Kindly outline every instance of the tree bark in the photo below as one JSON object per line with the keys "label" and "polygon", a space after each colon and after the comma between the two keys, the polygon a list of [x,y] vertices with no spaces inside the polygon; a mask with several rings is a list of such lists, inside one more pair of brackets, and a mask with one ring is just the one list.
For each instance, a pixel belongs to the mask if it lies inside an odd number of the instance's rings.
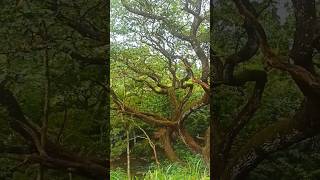
{"label": "tree bark", "polygon": [[161,136],[160,134],[160,141],[163,146],[164,150],[165,153],[168,159],[174,162],[179,161],[181,161],[178,157],[173,147],[172,142],[171,136],[172,130],[170,128],[160,129]]}

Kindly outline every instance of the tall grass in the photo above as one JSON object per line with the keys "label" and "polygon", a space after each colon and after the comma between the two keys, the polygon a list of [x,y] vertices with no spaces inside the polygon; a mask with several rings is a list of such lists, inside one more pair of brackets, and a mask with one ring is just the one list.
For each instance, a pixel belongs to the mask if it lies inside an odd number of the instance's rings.
{"label": "tall grass", "polygon": [[[155,165],[151,165],[147,171],[143,174],[143,176],[138,177],[136,176],[132,178],[135,180],[209,180],[209,171],[202,159],[198,156],[195,157],[189,156],[185,159],[186,163],[180,164],[182,163],[172,163],[166,162],[162,163],[159,167]],[[125,171],[120,169],[116,169],[111,171],[111,180],[126,180],[127,176]]]}

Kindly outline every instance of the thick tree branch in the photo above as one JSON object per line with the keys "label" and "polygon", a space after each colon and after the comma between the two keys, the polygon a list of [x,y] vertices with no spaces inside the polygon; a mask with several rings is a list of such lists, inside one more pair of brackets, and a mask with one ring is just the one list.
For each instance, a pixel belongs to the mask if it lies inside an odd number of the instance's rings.
{"label": "thick tree branch", "polygon": [[48,168],[55,169],[64,170],[62,171],[72,172],[86,177],[95,179],[100,180],[104,180],[106,176],[106,171],[107,171],[105,167],[101,166],[89,161],[87,161],[84,159],[78,159],[77,161],[64,159],[60,159],[59,157],[46,157],[40,156],[36,154],[29,154],[31,155],[26,155],[22,156],[23,159],[27,159],[26,158],[30,161],[34,163],[40,163],[44,166]]}
{"label": "thick tree branch", "polygon": [[25,117],[17,101],[11,92],[2,85],[0,87],[0,104],[7,108],[9,118],[8,118],[11,128],[22,136],[26,141],[30,143],[32,149],[37,150],[36,154],[28,155],[24,155],[23,159],[29,158],[28,159],[30,162],[39,163],[50,168],[60,169],[61,168],[66,170],[71,168],[75,172],[82,175],[93,178],[98,179],[104,179],[106,175],[106,162],[100,163],[102,162],[94,159],[90,159],[86,157],[81,157],[68,152],[55,143],[51,142],[49,136],[47,140],[46,146],[42,148],[40,142],[40,129],[32,125]]}
{"label": "thick tree branch", "polygon": [[26,118],[25,117],[18,103],[15,98],[11,92],[1,85],[0,88],[0,104],[6,107],[8,112],[9,117],[9,123],[12,129],[16,131],[18,133],[28,141],[34,145],[37,149],[40,152],[44,155],[46,154],[41,146],[40,139],[40,134],[36,128],[30,124]]}
{"label": "thick tree branch", "polygon": [[234,157],[230,167],[226,168],[225,176],[231,179],[245,178],[250,170],[257,166],[257,164],[266,158],[270,154],[290,146],[305,139],[319,134],[320,121],[319,108],[319,101],[313,102],[315,101],[306,99],[302,104],[300,109],[292,119],[280,120],[260,131],[251,138],[238,152]]}
{"label": "thick tree branch", "polygon": [[235,119],[234,119],[230,129],[227,132],[226,139],[225,137],[224,147],[222,151],[224,153],[225,157],[226,158],[227,158],[231,147],[233,143],[235,138],[243,128],[249,121],[253,116],[260,106],[260,103],[266,82],[267,82],[267,76],[265,72],[256,70],[252,70],[250,71],[246,71],[241,74],[237,80],[238,83],[245,83],[251,81],[255,81],[255,86],[252,94],[250,98],[246,104],[237,115]]}
{"label": "thick tree branch", "polygon": [[149,124],[159,126],[175,127],[177,123],[178,122],[171,121],[168,119],[155,114],[150,113],[146,112],[142,112],[135,109],[126,105],[123,103],[112,89],[109,90],[109,91],[114,103],[116,104],[121,113],[123,113],[137,118]]}
{"label": "thick tree branch", "polygon": [[257,52],[259,48],[259,41],[255,31],[254,27],[250,24],[248,19],[246,19],[243,25],[246,31],[248,38],[247,42],[246,43],[240,50],[240,51],[233,54],[226,58],[224,74],[224,81],[228,84],[232,84],[236,83],[233,76],[236,65],[242,62],[247,61],[253,57]]}
{"label": "thick tree branch", "polygon": [[[247,18],[249,18],[250,22],[254,27],[258,35],[260,41],[260,45],[262,52],[266,58],[266,63],[272,67],[285,71],[289,72],[292,77],[297,83],[300,89],[305,96],[312,97],[320,98],[320,82],[319,78],[313,75],[313,73],[302,67],[298,65],[294,65],[284,62],[281,57],[280,57],[273,52],[269,46],[264,29],[255,17],[251,12],[249,7],[246,7],[244,3],[240,0],[234,0],[240,13]],[[250,2],[245,1],[247,5]]]}
{"label": "thick tree branch", "polygon": [[195,153],[202,153],[202,148],[195,140],[187,131],[183,126],[178,128],[179,134],[181,138],[184,143],[189,149]]}
{"label": "thick tree branch", "polygon": [[187,131],[184,126],[185,121],[186,121],[190,114],[199,109],[209,104],[209,98],[208,94],[204,94],[200,100],[197,100],[186,105],[183,111],[183,113],[178,123],[178,131],[182,140],[193,152],[198,153],[202,153],[203,148],[197,143],[194,139]]}

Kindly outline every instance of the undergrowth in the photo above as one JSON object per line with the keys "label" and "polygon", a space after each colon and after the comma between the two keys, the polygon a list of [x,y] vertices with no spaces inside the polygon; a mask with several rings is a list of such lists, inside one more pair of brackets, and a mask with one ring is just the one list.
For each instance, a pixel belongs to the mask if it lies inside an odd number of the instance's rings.
{"label": "undergrowth", "polygon": [[[200,156],[189,156],[184,159],[184,163],[172,163],[166,161],[161,163],[160,166],[155,165],[151,165],[147,171],[142,175],[140,176],[136,176],[132,177],[132,180],[208,180],[210,179],[209,174],[209,170]],[[124,180],[128,179],[127,175],[125,170],[118,168],[119,169],[111,170],[110,176],[111,174],[111,180]]]}

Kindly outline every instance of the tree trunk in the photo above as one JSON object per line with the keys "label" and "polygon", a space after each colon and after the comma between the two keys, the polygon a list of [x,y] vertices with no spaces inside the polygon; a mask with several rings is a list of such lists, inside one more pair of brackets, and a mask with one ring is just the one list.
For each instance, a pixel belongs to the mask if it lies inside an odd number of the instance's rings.
{"label": "tree trunk", "polygon": [[126,136],[127,134],[127,172],[128,180],[131,180],[130,165],[130,138],[129,131],[129,127],[127,127]]}
{"label": "tree trunk", "polygon": [[205,163],[206,161],[207,166],[210,166],[210,127],[206,130],[205,139],[205,144],[203,148],[202,149],[202,153]]}
{"label": "tree trunk", "polygon": [[161,129],[160,132],[161,130],[160,140],[163,146],[165,153],[165,154],[169,160],[175,162],[180,160],[176,154],[172,146],[172,141],[171,136],[172,130],[169,128],[165,128],[167,129]]}

